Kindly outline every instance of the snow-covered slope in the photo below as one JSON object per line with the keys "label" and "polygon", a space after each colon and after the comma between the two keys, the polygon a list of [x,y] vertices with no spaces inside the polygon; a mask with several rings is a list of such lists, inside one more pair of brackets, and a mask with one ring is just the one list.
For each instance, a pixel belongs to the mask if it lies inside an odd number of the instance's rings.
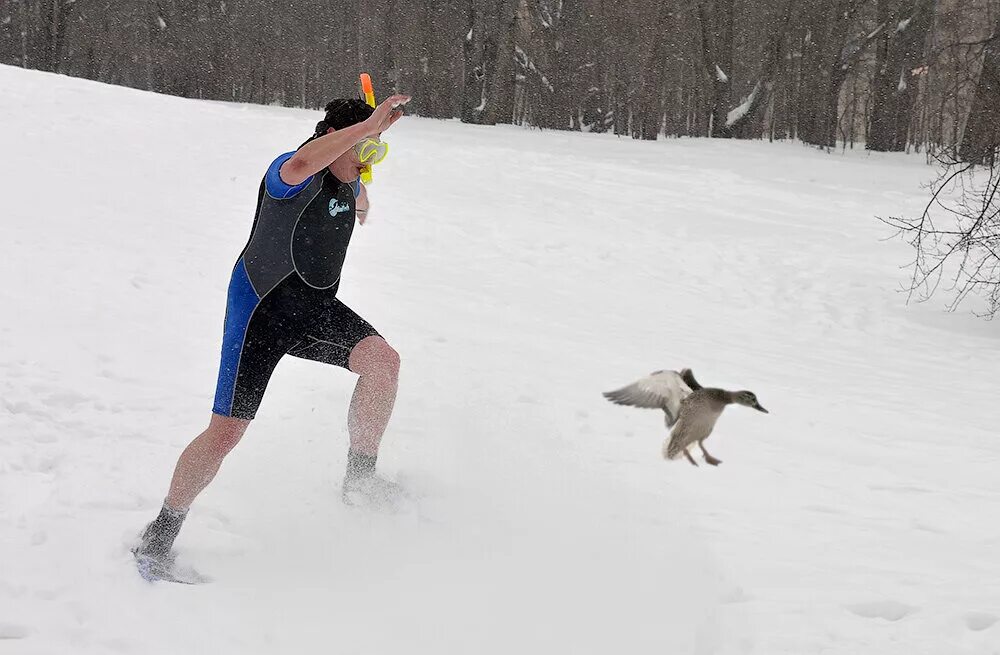
{"label": "snow-covered slope", "polygon": [[[300,144],[318,118],[316,112],[190,101],[0,66],[0,308],[0,652],[13,654],[170,653],[759,653],[1000,654],[1000,504],[997,381],[1000,341],[996,326],[927,306],[905,307],[897,289],[909,253],[872,217],[919,209],[931,171],[918,157],[824,154],[798,145],[674,140],[655,143],[407,118],[388,134],[393,153],[377,171],[370,224],[356,230],[341,296],[380,329],[403,355],[401,394],[379,465],[419,496],[417,511],[399,516],[361,515],[340,505],[337,489],[346,454],[345,413],[353,378],[343,371],[289,358],[278,367],[256,423],[193,510],[178,544],[182,556],[215,580],[204,586],[147,585],[131,569],[127,544],[158,509],[179,449],[207,423],[213,393],[228,273],[248,234],[259,178],[272,156]],[[770,415],[730,407],[711,440],[719,469],[661,460],[662,414],[609,405],[600,394],[656,369],[685,367],[706,384],[754,390]]]}

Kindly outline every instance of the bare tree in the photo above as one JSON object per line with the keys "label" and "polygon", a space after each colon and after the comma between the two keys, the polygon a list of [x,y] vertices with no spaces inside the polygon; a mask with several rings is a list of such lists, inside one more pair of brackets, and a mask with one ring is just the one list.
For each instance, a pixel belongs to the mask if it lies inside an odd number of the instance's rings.
{"label": "bare tree", "polygon": [[465,65],[461,117],[464,122],[486,124],[510,121],[510,115],[502,116],[502,110],[512,108],[515,41],[515,28],[518,0],[469,0],[468,31],[465,36],[463,58]]}
{"label": "bare tree", "polygon": [[476,123],[480,121],[482,112],[486,105],[487,81],[487,66],[492,66],[493,62],[487,62],[486,58],[489,54],[486,49],[487,32],[493,27],[490,23],[490,17],[487,6],[490,0],[468,0],[468,8],[467,19],[469,28],[464,40],[463,53],[464,70],[461,118],[463,122]]}
{"label": "bare tree", "polygon": [[921,300],[929,299],[943,285],[952,295],[949,307],[953,311],[974,296],[982,297],[986,307],[977,313],[993,318],[1000,309],[1000,168],[995,151],[987,167],[977,167],[950,155],[941,157],[942,172],[932,187],[932,195],[922,214],[915,218],[895,218],[882,219],[915,249],[915,258],[911,263],[913,274],[907,290],[910,297],[916,296]]}
{"label": "bare tree", "polygon": [[710,8],[707,0],[698,0],[696,7],[697,21],[700,35],[703,70],[710,83],[710,98],[709,136],[728,138],[732,135],[726,125],[728,113],[731,107],[731,94],[732,84],[730,78],[733,74],[733,42],[734,0],[712,0]]}
{"label": "bare tree", "polygon": [[916,100],[918,89],[914,77],[922,69],[926,38],[932,21],[936,0],[878,0],[878,23],[885,25],[877,39],[875,73],[872,96],[872,114],[866,148],[877,151],[903,151],[908,144],[912,110]]}
{"label": "bare tree", "polygon": [[43,69],[179,95],[250,102],[321,106],[329,96],[356,93],[358,71],[372,73],[379,96],[396,89],[414,93],[413,111],[426,116],[453,117],[484,124],[514,122],[556,129],[607,131],[644,139],[665,135],[795,138],[824,147],[867,140],[876,149],[901,149],[913,144],[936,150],[955,144],[964,133],[970,159],[991,151],[997,123],[994,77],[998,50],[990,32],[1000,12],[1000,0],[460,0],[146,0],[5,0],[0,1],[0,62]]}
{"label": "bare tree", "polygon": [[987,41],[984,48],[982,70],[959,151],[962,160],[976,164],[988,163],[992,165],[1000,143],[1000,12],[998,12],[997,22],[992,35]]}
{"label": "bare tree", "polygon": [[798,93],[796,130],[798,138],[813,145],[833,147],[837,141],[836,131],[839,115],[839,103],[843,84],[856,70],[870,44],[886,29],[887,23],[878,23],[873,27],[864,21],[864,11],[869,8],[867,0],[803,0],[797,22],[800,41],[801,63],[798,78]]}
{"label": "bare tree", "polygon": [[791,18],[796,0],[785,0],[777,3],[773,8],[773,13],[762,16],[762,24],[766,26],[765,32],[769,35],[762,52],[760,66],[755,72],[749,92],[742,99],[741,104],[727,113],[725,128],[728,133],[737,138],[757,138],[763,135],[764,131],[761,114],[769,95],[774,91],[774,82],[783,59],[788,50],[786,45]]}

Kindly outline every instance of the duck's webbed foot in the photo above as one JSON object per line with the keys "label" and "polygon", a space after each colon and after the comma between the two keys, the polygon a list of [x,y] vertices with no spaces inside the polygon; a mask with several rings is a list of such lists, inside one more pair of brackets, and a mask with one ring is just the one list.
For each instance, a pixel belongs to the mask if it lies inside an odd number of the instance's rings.
{"label": "duck's webbed foot", "polygon": [[698,465],[690,453],[687,449],[684,449],[684,454],[688,461],[693,465],[697,467]]}
{"label": "duck's webbed foot", "polygon": [[717,466],[722,463],[722,461],[710,455],[704,447],[703,443],[699,441],[699,446],[704,456],[705,462],[713,466]]}

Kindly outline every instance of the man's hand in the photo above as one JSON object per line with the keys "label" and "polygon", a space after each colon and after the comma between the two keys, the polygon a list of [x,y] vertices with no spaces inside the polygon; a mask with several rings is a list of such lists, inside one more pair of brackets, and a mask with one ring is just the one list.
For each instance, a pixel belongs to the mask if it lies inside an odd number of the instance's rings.
{"label": "man's hand", "polygon": [[358,222],[362,225],[364,225],[367,217],[369,206],[369,201],[367,191],[364,185],[359,183],[360,189],[359,195],[356,199],[356,207],[355,211]]}
{"label": "man's hand", "polygon": [[364,121],[366,132],[368,136],[377,136],[388,128],[403,116],[403,111],[400,107],[408,102],[412,97],[405,95],[393,95],[379,103],[370,117]]}

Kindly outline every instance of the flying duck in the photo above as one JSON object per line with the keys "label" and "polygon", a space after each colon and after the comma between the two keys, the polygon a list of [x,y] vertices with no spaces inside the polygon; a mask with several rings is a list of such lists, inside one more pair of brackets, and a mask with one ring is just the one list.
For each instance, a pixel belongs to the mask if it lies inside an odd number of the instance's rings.
{"label": "flying duck", "polygon": [[692,465],[698,466],[688,449],[697,442],[707,463],[715,467],[722,462],[708,453],[703,442],[711,433],[722,412],[728,404],[740,404],[768,413],[759,403],[754,393],[747,391],[728,391],[716,388],[706,388],[698,383],[690,369],[684,368],[680,372],[669,370],[657,371],[623,388],[603,394],[607,399],[616,404],[646,408],[662,409],[666,416],[666,426],[671,429],[670,437],[663,445],[663,456],[668,459],[674,459],[683,454]]}

